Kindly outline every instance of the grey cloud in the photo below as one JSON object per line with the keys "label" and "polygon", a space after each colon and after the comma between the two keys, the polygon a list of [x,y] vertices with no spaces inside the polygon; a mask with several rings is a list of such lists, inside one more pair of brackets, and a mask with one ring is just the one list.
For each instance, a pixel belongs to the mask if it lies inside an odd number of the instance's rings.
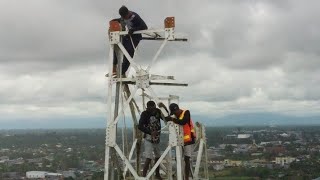
{"label": "grey cloud", "polygon": [[[312,0],[307,2],[296,0],[276,1],[253,0],[235,1],[205,0],[200,2],[191,0],[163,1],[142,0],[125,2],[128,7],[140,14],[150,27],[162,27],[164,16],[176,16],[176,33],[186,33],[190,39],[188,43],[169,42],[156,65],[152,70],[152,74],[175,75],[178,81],[190,83],[188,88],[160,87],[153,88],[161,95],[174,94],[180,96],[182,101],[195,101],[204,102],[208,105],[216,105],[222,107],[239,108],[242,104],[237,104],[240,98],[249,101],[248,107],[240,107],[249,111],[256,106],[266,108],[276,108],[284,112],[293,101],[300,105],[297,109],[302,109],[304,103],[309,105],[319,101],[320,83],[319,67],[320,43],[318,1]],[[101,105],[106,97],[106,84],[104,76],[109,64],[107,34],[108,22],[111,18],[118,17],[118,9],[124,1],[96,0],[47,1],[35,0],[23,2],[16,0],[0,2],[0,71],[1,86],[0,95],[2,105],[16,104],[61,107],[65,103],[71,106],[78,103],[94,102]],[[140,44],[135,61],[144,66],[148,64],[159,46],[160,42],[145,41]],[[262,97],[256,97],[255,89],[261,89]],[[277,101],[289,101],[282,104],[272,107]],[[11,86],[5,86],[6,79],[10,81]],[[31,79],[20,79],[24,76],[31,76]],[[37,85],[43,87],[34,90]],[[225,107],[224,103],[230,104]]]}
{"label": "grey cloud", "polygon": [[[220,63],[231,68],[260,69],[282,64],[285,59],[286,54],[292,52],[298,52],[305,55],[306,57],[310,54],[318,54],[320,45],[319,35],[316,30],[320,28],[320,24],[315,17],[319,17],[320,14],[316,7],[319,2],[313,1],[310,4],[296,1],[289,3],[289,0],[279,4],[278,1],[243,1],[233,2],[227,1],[227,3],[221,3],[214,7],[208,5],[207,9],[212,8],[212,11],[201,11],[200,15],[205,22],[193,26],[188,26],[188,30],[193,29],[191,34],[197,43],[192,47],[200,51],[205,51],[211,53],[213,57],[219,57],[223,59]],[[206,45],[201,47],[201,42]],[[205,35],[200,31],[206,31]]]}
{"label": "grey cloud", "polygon": [[67,64],[78,63],[97,62],[97,59],[101,59],[105,58],[105,52],[107,32],[107,23],[104,19],[104,17],[100,17],[88,12],[75,8],[78,6],[69,7],[59,3],[59,1],[55,2],[30,1],[25,3],[21,2],[17,3],[11,2],[3,5],[4,11],[1,12],[2,16],[0,20],[1,25],[0,36],[1,42],[0,47],[1,57],[1,62],[13,65],[17,63],[27,63],[50,64],[54,67],[59,65],[61,69]]}
{"label": "grey cloud", "polygon": [[[317,1],[312,1],[310,6],[306,3],[301,3],[297,1],[247,1],[205,1],[201,3],[191,1],[157,2],[144,1],[142,6],[132,2],[128,2],[128,7],[138,12],[145,20],[150,27],[162,26],[163,18],[169,14],[175,15],[177,20],[177,31],[186,32],[190,38],[190,43],[182,46],[172,46],[166,49],[168,54],[183,54],[188,55],[198,51],[211,53],[213,57],[222,57],[221,63],[232,68],[263,68],[282,63],[283,57],[287,52],[296,51],[319,53],[319,38],[315,30],[319,28],[319,22],[314,17],[319,16],[316,6]],[[49,63],[53,66],[63,68],[66,64],[79,63],[101,63],[106,57],[107,51],[106,32],[108,20],[118,15],[117,10],[122,4],[121,2],[111,3],[111,1],[101,1],[79,1],[75,5],[74,1],[65,2],[61,1],[50,2],[32,1],[28,2],[25,8],[16,9],[17,5],[13,3],[3,4],[9,9],[2,12],[3,16],[9,18],[2,18],[2,42],[7,42],[0,46],[2,62],[7,61],[7,63],[26,61],[28,62],[35,61],[39,63]],[[252,16],[257,14],[260,6],[266,9],[266,16],[272,16],[272,19],[265,22],[253,22]],[[149,60],[152,56],[152,49],[157,47],[154,45],[143,46],[144,50],[142,56]],[[42,9],[48,9],[50,6],[50,10],[46,12]],[[209,41],[213,43],[205,45]],[[305,10],[309,12],[306,16]],[[151,8],[141,8],[145,6]],[[175,7],[180,7],[177,11]]]}

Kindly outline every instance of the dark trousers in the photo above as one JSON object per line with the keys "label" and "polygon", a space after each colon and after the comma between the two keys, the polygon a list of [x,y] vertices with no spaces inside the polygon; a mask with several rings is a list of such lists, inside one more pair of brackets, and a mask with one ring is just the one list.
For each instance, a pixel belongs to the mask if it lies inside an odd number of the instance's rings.
{"label": "dark trousers", "polygon": [[[122,39],[122,43],[124,47],[127,51],[129,55],[133,58],[133,57],[135,50],[135,49],[138,45],[140,41],[140,39],[134,38],[132,38],[132,43],[130,37],[126,37],[126,36]],[[124,54],[123,58],[122,69],[122,74],[125,74],[128,69],[130,65],[130,63]],[[115,51],[114,54],[113,65],[117,65],[118,64],[118,60],[116,56],[116,55]]]}

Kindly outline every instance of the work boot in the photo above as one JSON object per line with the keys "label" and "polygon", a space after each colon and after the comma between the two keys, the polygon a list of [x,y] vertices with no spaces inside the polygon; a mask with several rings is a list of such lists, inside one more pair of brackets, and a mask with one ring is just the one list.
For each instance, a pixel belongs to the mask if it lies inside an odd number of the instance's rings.
{"label": "work boot", "polygon": [[160,180],[162,180],[162,178],[160,174],[157,175],[156,173],[155,178],[155,179]]}
{"label": "work boot", "polygon": [[185,179],[188,180],[189,180],[190,166],[190,157],[186,156],[184,157],[185,163]]}
{"label": "work boot", "polygon": [[117,65],[113,65],[112,76],[114,78],[116,78],[117,74]]}
{"label": "work boot", "polygon": [[[112,77],[115,78],[116,78],[117,74],[117,65],[113,65],[112,73]],[[104,76],[109,77],[109,74],[111,73],[109,73]]]}

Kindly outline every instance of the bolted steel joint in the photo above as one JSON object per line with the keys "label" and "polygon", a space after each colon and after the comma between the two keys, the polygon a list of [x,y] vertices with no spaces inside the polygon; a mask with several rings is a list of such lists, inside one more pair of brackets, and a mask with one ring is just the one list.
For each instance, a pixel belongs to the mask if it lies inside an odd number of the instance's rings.
{"label": "bolted steel joint", "polygon": [[139,88],[148,88],[150,86],[150,82],[149,73],[145,70],[141,69],[137,71],[136,74],[136,86]]}

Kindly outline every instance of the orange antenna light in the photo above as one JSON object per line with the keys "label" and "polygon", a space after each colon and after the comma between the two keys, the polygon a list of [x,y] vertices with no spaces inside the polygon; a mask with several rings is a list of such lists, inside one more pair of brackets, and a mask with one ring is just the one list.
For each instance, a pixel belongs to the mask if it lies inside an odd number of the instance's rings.
{"label": "orange antenna light", "polygon": [[167,17],[164,22],[165,26],[165,28],[174,28],[175,26],[175,18],[173,17]]}
{"label": "orange antenna light", "polygon": [[110,21],[109,24],[109,30],[110,32],[121,31],[121,26],[119,22],[115,21]]}

